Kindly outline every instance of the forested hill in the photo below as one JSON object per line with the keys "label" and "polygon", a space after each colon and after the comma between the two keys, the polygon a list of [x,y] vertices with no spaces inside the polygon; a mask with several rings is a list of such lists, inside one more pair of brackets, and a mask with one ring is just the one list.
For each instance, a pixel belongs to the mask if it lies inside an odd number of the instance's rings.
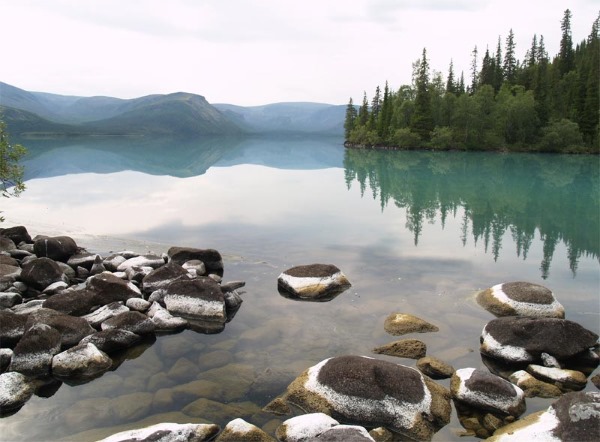
{"label": "forested hill", "polygon": [[470,79],[465,79],[464,73],[456,75],[451,60],[445,80],[440,72],[431,73],[426,48],[413,67],[413,83],[392,91],[386,82],[383,92],[378,85],[370,103],[365,92],[361,106],[356,106],[351,98],[347,106],[344,126],[347,146],[409,149],[414,148],[482,150],[517,150],[555,152],[599,152],[600,15],[592,24],[589,36],[575,46],[572,40],[571,25],[571,12],[567,8],[561,21],[560,53],[551,58],[545,48],[543,36],[533,35],[531,45],[520,62],[517,58],[513,29],[509,31],[503,45],[499,36],[495,51],[473,49]]}

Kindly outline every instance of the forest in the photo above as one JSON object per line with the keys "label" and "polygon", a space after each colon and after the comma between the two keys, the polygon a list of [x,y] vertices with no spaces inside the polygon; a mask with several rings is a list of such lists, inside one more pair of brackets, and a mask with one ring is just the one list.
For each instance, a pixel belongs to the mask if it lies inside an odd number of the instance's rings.
{"label": "forest", "polygon": [[575,46],[572,40],[571,24],[572,12],[567,8],[560,23],[561,35],[559,53],[550,59],[546,50],[543,36],[534,35],[523,60],[517,59],[514,33],[511,28],[502,47],[502,40],[499,36],[495,52],[486,49],[482,56],[476,45],[473,50],[469,81],[463,73],[456,75],[451,60],[445,82],[442,73],[431,69],[425,47],[419,59],[413,63],[412,85],[403,85],[393,92],[386,81],[383,91],[378,85],[370,102],[365,91],[361,105],[355,104],[351,97],[346,109],[344,128],[347,147],[391,149],[486,150],[573,153],[599,153],[600,14],[593,22],[589,36]]}

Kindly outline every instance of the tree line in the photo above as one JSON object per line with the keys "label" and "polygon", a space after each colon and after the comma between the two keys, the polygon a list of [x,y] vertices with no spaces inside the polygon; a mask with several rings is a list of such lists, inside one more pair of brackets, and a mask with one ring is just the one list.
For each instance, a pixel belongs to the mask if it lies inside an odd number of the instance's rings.
{"label": "tree line", "polygon": [[599,153],[600,59],[600,15],[594,20],[589,36],[574,47],[572,39],[571,24],[572,12],[567,8],[561,21],[561,36],[559,53],[551,59],[546,51],[543,36],[534,35],[523,60],[519,61],[516,56],[516,46],[512,29],[506,37],[503,48],[500,36],[494,53],[487,48],[481,57],[477,46],[473,48],[469,82],[465,81],[464,73],[457,77],[451,60],[445,82],[441,72],[431,72],[426,47],[413,66],[413,80],[411,85],[403,85],[393,92],[386,81],[383,91],[378,85],[370,102],[365,91],[361,105],[356,105],[351,98],[347,106],[344,127],[347,147],[414,148],[480,150],[492,149],[555,152],[580,152]]}

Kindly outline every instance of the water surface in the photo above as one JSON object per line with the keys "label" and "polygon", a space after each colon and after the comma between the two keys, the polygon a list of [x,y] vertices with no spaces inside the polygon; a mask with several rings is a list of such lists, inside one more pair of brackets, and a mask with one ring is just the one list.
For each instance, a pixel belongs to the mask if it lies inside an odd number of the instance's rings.
{"label": "water surface", "polygon": [[[439,326],[441,332],[411,336],[427,343],[428,354],[446,360],[456,368],[483,367],[478,351],[480,330],[493,317],[472,300],[477,291],[501,282],[523,280],[548,286],[565,307],[568,318],[598,332],[599,325],[600,245],[599,170],[598,157],[484,153],[380,152],[345,150],[337,138],[202,139],[198,140],[72,140],[23,142],[31,151],[26,161],[27,189],[20,198],[5,201],[2,208],[8,224],[26,224],[31,234],[70,234],[83,246],[99,252],[129,248],[141,252],[161,252],[173,245],[219,249],[225,257],[225,280],[246,280],[243,306],[221,334],[203,335],[191,331],[160,337],[135,351],[118,369],[82,386],[59,385],[48,398],[33,397],[16,415],[0,420],[2,432],[8,440],[94,439],[118,430],[161,421],[209,421],[222,425],[238,416],[272,433],[283,418],[261,412],[261,408],[284,391],[286,385],[306,368],[326,358],[346,354],[372,355],[372,348],[398,339],[385,333],[382,322],[393,312],[412,313]],[[278,274],[291,266],[318,262],[335,264],[347,275],[353,287],[329,303],[297,302],[280,296],[275,285]],[[452,422],[435,436],[435,440],[470,440],[458,437],[461,428],[454,414]],[[548,407],[550,400],[528,399],[528,412]],[[382,358],[414,367],[414,361],[377,355]]]}

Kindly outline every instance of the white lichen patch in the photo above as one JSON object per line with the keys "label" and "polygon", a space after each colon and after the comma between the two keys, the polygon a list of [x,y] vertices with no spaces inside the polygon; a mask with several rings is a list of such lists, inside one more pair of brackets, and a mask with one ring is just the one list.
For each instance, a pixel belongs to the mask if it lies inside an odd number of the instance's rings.
{"label": "white lichen patch", "polygon": [[283,273],[278,277],[281,284],[291,288],[300,295],[314,293],[321,293],[332,287],[348,285],[349,283],[345,275],[340,271],[328,276],[320,277],[298,277]]}
{"label": "white lichen patch", "polygon": [[558,368],[554,367],[547,367],[539,365],[531,364],[526,368],[528,372],[537,377],[556,382],[571,382],[585,384],[587,380],[586,376],[582,373],[578,371]]}
{"label": "white lichen patch", "polygon": [[284,422],[278,432],[284,433],[287,441],[293,441],[310,440],[315,438],[320,434],[329,429],[339,424],[335,419],[323,413],[312,413],[298,416],[289,419]]}
{"label": "white lichen patch", "polygon": [[494,357],[498,357],[507,360],[517,362],[531,362],[535,360],[533,356],[527,352],[525,348],[508,345],[499,343],[484,327],[481,337],[482,337],[481,349],[483,353]]}
{"label": "white lichen patch", "polygon": [[549,410],[541,414],[536,421],[513,431],[501,434],[493,438],[494,442],[518,442],[522,441],[533,442],[560,442],[560,439],[551,432],[559,425],[559,421],[551,407]]}
{"label": "white lichen patch", "polygon": [[168,311],[173,314],[185,317],[196,318],[208,320],[225,320],[225,306],[224,302],[212,301],[180,295],[166,295],[164,301]]}
{"label": "white lichen patch", "polygon": [[[116,442],[138,440],[146,440],[157,433],[165,433],[160,440],[178,441],[197,440],[208,440],[208,436],[212,437],[215,431],[216,425],[210,424],[193,424],[161,423],[140,429],[130,430],[115,434],[98,442]],[[199,437],[200,436],[205,436],[205,438]]]}
{"label": "white lichen patch", "polygon": [[555,298],[551,304],[545,304],[526,302],[517,301],[509,297],[503,290],[503,284],[498,284],[490,288],[491,297],[492,296],[499,302],[512,308],[518,316],[541,317],[564,317],[564,308]]}
{"label": "white lichen patch", "polygon": [[474,368],[465,368],[456,370],[455,374],[460,380],[457,390],[452,392],[456,398],[470,404],[490,407],[507,412],[512,409],[517,407],[524,401],[524,392],[518,387],[498,377],[498,381],[510,386],[514,392],[514,396],[510,397],[491,394],[485,391],[475,390],[471,389],[466,386],[466,382],[470,379],[476,369]]}

